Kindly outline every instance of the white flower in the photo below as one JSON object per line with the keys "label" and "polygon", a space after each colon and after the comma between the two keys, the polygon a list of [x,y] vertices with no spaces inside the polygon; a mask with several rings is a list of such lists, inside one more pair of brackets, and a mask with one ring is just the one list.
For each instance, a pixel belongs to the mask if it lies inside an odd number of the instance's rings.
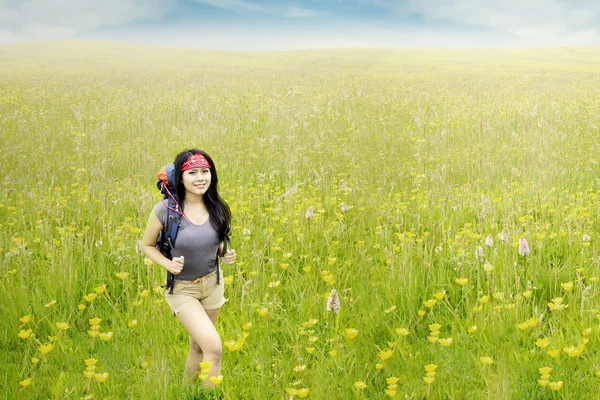
{"label": "white flower", "polygon": [[526,239],[525,237],[520,237],[518,242],[519,244],[519,254],[523,256],[526,256],[530,254],[530,250]]}
{"label": "white flower", "polygon": [[311,219],[314,218],[314,214],[315,215],[313,210],[310,206],[306,212],[305,216],[307,219]]}
{"label": "white flower", "polygon": [[509,233],[504,230],[502,232],[498,234],[499,239],[506,243],[509,242],[510,238],[510,237]]}
{"label": "white flower", "polygon": [[475,258],[479,261],[483,261],[484,257],[484,251],[482,247],[481,246],[477,246],[475,252]]}
{"label": "white flower", "polygon": [[343,202],[341,206],[341,211],[344,213],[348,211],[349,209],[349,208],[345,202]]}
{"label": "white flower", "polygon": [[332,289],[330,293],[329,297],[327,301],[327,311],[332,312],[336,314],[338,314],[340,310],[340,303],[339,296],[336,290]]}
{"label": "white flower", "polygon": [[242,235],[245,236],[249,236],[251,233],[252,232],[248,229],[247,228],[243,229]]}
{"label": "white flower", "polygon": [[489,247],[492,247],[494,243],[493,238],[491,234],[489,234],[486,239],[485,241],[485,245]]}
{"label": "white flower", "polygon": [[582,236],[582,240],[585,242],[589,242],[591,239],[589,235],[585,234]]}

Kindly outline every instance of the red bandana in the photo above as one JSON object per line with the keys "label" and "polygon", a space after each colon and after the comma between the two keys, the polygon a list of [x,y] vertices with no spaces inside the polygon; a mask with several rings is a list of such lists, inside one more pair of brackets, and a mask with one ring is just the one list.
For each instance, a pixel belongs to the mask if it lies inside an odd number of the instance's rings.
{"label": "red bandana", "polygon": [[197,153],[189,157],[183,165],[181,169],[182,172],[190,169],[199,168],[209,168],[210,170],[210,165],[205,157],[200,153]]}

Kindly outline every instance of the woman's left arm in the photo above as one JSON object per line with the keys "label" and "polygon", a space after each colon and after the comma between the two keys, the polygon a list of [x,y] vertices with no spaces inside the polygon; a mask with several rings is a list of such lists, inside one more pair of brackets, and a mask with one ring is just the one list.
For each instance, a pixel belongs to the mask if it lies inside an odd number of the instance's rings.
{"label": "woman's left arm", "polygon": [[225,264],[232,264],[235,262],[236,258],[236,253],[234,249],[227,249],[226,253],[224,255],[223,252],[224,246],[224,242],[220,242],[218,249],[218,253],[221,258],[221,261]]}

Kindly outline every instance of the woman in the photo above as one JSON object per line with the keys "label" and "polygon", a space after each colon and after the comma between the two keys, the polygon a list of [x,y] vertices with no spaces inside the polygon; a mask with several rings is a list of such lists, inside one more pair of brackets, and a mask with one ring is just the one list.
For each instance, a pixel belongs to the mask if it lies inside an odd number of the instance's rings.
{"label": "woman", "polygon": [[146,256],[172,273],[175,277],[172,293],[166,293],[166,299],[171,308],[189,335],[190,347],[185,366],[185,376],[191,378],[198,374],[201,362],[211,362],[203,384],[212,388],[212,383],[208,378],[219,375],[221,362],[222,346],[220,337],[214,326],[219,308],[225,303],[222,276],[218,276],[219,271],[217,256],[221,254],[221,261],[225,264],[233,264],[237,258],[234,250],[229,250],[222,256],[223,247],[230,230],[231,213],[229,207],[219,196],[217,188],[218,179],[214,163],[210,156],[201,150],[193,149],[180,153],[175,160],[174,186],[175,190],[174,196],[180,208],[181,220],[175,245],[171,251],[172,259],[165,257],[156,247],[159,235],[166,224],[168,212],[166,202],[160,202],[154,208],[150,216],[142,241],[142,248]]}

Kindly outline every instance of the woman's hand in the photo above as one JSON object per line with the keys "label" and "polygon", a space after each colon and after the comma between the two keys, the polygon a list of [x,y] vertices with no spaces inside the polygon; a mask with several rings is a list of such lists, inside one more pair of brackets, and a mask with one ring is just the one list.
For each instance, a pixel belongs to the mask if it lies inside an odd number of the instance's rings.
{"label": "woman's hand", "polygon": [[229,249],[226,254],[222,256],[221,261],[222,259],[223,264],[233,264],[236,260],[236,254],[235,250],[231,249]]}
{"label": "woman's hand", "polygon": [[184,264],[184,256],[180,256],[182,257],[174,257],[171,261],[170,268],[167,269],[174,275],[178,275],[182,271]]}

